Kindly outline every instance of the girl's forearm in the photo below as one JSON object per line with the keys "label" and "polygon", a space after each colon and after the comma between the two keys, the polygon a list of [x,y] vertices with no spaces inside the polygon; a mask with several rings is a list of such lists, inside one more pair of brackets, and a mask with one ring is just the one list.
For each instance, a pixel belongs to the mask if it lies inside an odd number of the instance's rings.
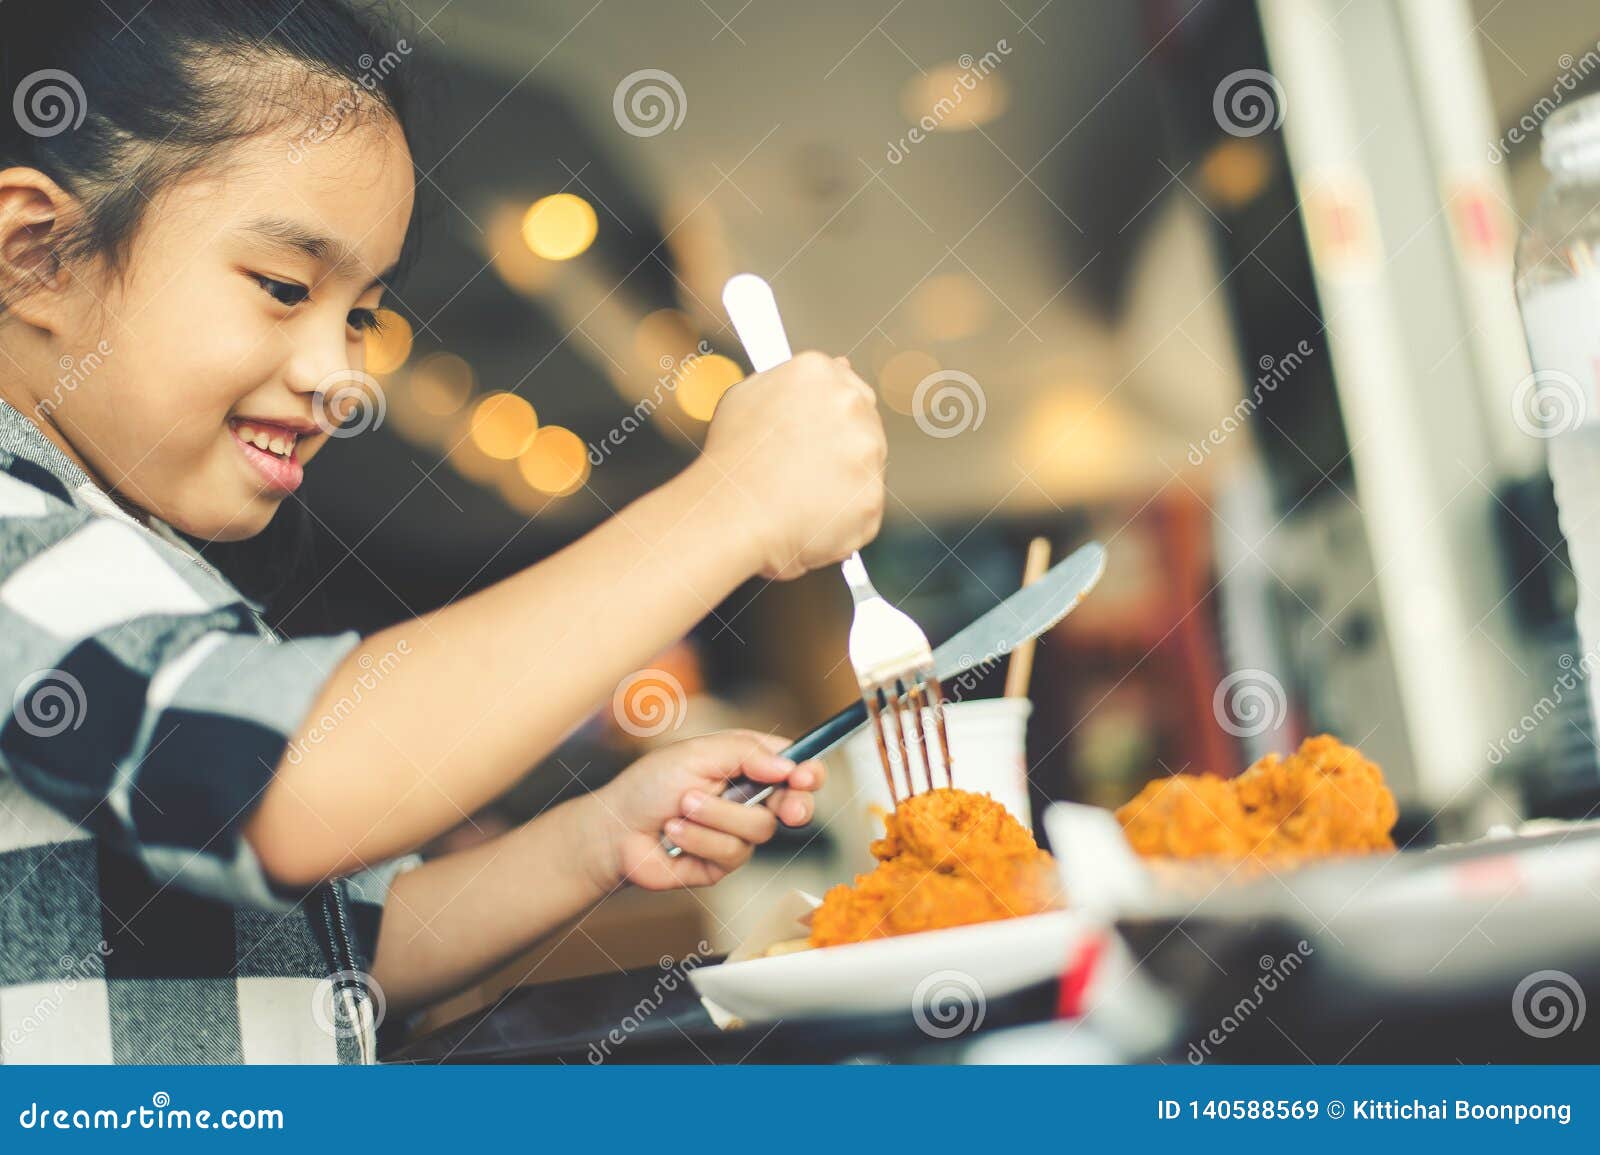
{"label": "girl's forearm", "polygon": [[606,896],[617,884],[587,864],[593,855],[584,810],[595,805],[590,795],[559,806],[538,819],[479,846],[435,859],[400,875],[393,884],[384,913],[372,970],[391,1011],[411,1009],[465,988]]}
{"label": "girl's forearm", "polygon": [[612,692],[619,679],[681,636],[760,566],[759,546],[742,523],[747,505],[703,459],[667,485],[654,491],[557,555],[466,599],[366,638],[331,677],[245,829],[268,875],[284,885],[305,885],[417,847],[504,791]]}

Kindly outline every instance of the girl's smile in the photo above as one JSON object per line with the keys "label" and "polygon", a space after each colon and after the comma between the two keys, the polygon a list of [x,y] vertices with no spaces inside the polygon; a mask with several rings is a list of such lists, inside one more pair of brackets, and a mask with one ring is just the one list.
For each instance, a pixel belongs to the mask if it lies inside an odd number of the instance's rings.
{"label": "girl's smile", "polygon": [[271,421],[255,418],[234,418],[229,421],[229,430],[254,475],[269,489],[285,494],[296,492],[304,479],[304,467],[296,454],[301,440],[322,432],[314,422]]}
{"label": "girl's smile", "polygon": [[[291,615],[333,570],[302,591],[273,583],[294,559],[304,469],[325,445],[376,427],[384,401],[364,356],[410,237],[418,172],[405,129],[408,40],[353,0],[67,0],[23,5],[0,0],[0,92],[18,96],[0,126],[0,682],[16,689],[0,750],[0,874],[27,884],[0,892],[0,1008],[8,1018],[45,983],[93,977],[50,1021],[0,1042],[0,1060],[158,1063],[375,1061],[385,1010],[409,1011],[479,984],[627,885],[654,891],[709,885],[741,866],[779,826],[809,822],[824,767],[780,757],[785,738],[734,729],[655,749],[604,786],[483,843],[422,861],[412,854],[506,794],[638,670],[754,577],[791,578],[866,545],[882,522],[886,444],[873,390],[841,360],[811,350],[721,398],[700,460],[550,560],[369,635],[281,636],[267,618]],[[59,131],[34,131],[29,83],[43,79],[81,102]],[[717,795],[740,775],[777,790],[766,806],[745,806]],[[243,551],[205,548],[259,535],[283,511],[283,531]],[[660,844],[664,828],[684,853],[671,858]]]}
{"label": "girl's smile", "polygon": [[[408,231],[414,190],[411,159],[403,134],[390,117],[376,115],[349,124],[293,164],[284,158],[283,136],[297,121],[235,143],[226,155],[174,184],[129,241],[126,269],[84,261],[60,270],[55,284],[18,297],[7,313],[8,359],[23,367],[9,400],[24,412],[38,411],[61,359],[103,342],[115,351],[45,414],[46,431],[108,491],[192,537],[234,541],[258,534],[303,482],[309,460],[329,439],[329,429],[314,417],[326,392],[363,368],[365,339]],[[20,210],[48,220],[64,219],[73,209],[69,196],[41,175],[13,195]]]}

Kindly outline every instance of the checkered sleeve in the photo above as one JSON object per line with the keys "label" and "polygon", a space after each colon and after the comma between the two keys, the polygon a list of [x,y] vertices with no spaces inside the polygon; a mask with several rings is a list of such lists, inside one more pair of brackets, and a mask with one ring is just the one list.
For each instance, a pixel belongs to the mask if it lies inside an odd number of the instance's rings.
{"label": "checkered sleeve", "polygon": [[19,458],[0,477],[0,687],[10,691],[12,708],[0,728],[0,764],[24,789],[87,831],[135,852],[155,881],[232,903],[284,911],[300,897],[271,886],[241,831],[325,681],[358,640],[357,633],[290,641],[265,636],[246,601],[175,545],[120,519],[94,515],[30,483]]}

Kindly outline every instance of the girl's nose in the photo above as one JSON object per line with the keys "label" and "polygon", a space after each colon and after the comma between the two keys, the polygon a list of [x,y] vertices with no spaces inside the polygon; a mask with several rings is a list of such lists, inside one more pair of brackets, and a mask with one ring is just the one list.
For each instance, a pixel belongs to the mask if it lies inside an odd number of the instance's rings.
{"label": "girl's nose", "polygon": [[290,388],[297,393],[317,394],[349,379],[363,369],[359,356],[353,358],[343,330],[329,337],[321,337],[300,343],[289,363],[286,379]]}

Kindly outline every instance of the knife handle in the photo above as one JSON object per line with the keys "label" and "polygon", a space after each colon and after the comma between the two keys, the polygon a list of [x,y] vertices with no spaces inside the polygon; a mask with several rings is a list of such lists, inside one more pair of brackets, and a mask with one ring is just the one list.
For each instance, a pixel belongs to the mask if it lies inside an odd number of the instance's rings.
{"label": "knife handle", "polygon": [[[807,733],[779,754],[798,763],[820,756],[830,750],[867,721],[865,705],[857,700]],[[741,776],[728,781],[719,797],[744,805],[755,805],[765,800],[776,788],[776,784],[760,783]],[[662,845],[670,857],[679,857],[683,851],[668,839],[663,838]]]}

